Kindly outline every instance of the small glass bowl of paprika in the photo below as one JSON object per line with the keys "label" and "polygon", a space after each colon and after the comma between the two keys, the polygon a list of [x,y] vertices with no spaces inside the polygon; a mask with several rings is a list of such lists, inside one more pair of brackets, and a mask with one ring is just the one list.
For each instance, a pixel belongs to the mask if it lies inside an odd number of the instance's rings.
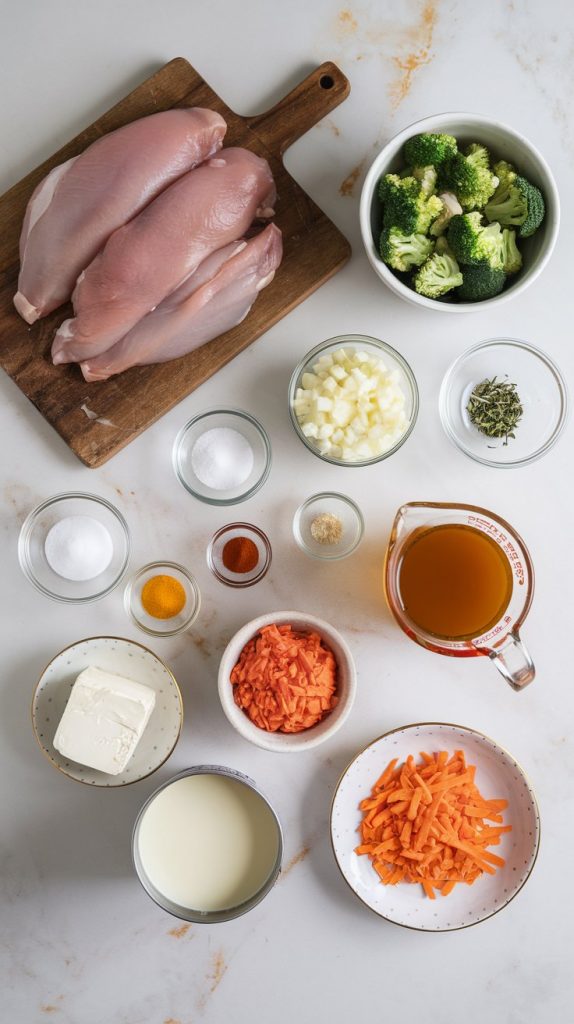
{"label": "small glass bowl of paprika", "polygon": [[201,605],[201,595],[196,581],[188,570],[173,562],[154,562],[144,566],[128,581],[124,593],[124,606],[127,614],[138,627],[149,635],[158,637],[173,636],[187,630],[196,619]]}
{"label": "small glass bowl of paprika", "polygon": [[223,527],[214,534],[207,550],[207,560],[209,568],[217,579],[228,586],[240,588],[252,586],[264,577],[271,563],[272,552],[270,541],[264,532],[254,525],[245,523],[234,523]]}

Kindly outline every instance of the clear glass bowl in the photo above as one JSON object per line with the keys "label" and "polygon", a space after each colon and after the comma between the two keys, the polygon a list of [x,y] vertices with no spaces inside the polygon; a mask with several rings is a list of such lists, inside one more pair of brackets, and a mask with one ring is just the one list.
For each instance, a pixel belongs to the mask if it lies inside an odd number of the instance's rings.
{"label": "clear glass bowl", "polygon": [[[364,467],[380,462],[392,455],[404,444],[415,426],[419,405],[419,394],[415,377],[408,363],[397,351],[383,341],[372,337],[355,334],[349,334],[332,338],[318,345],[307,353],[296,367],[290,380],[288,397],[291,420],[298,436],[308,450],[322,460],[334,465],[348,467]],[[331,354],[341,348],[360,350],[381,357],[389,370],[398,372],[400,385],[405,397],[408,426],[397,442],[389,450],[365,460],[353,461],[346,461],[321,452],[312,439],[306,437],[302,430],[294,409],[294,400],[297,389],[301,386],[301,379],[304,373],[312,371],[312,367],[322,355]]]}
{"label": "clear glass bowl", "polygon": [[[207,550],[207,563],[214,576],[221,582],[229,586],[239,588],[249,587],[260,581],[266,574],[271,563],[272,553],[270,541],[264,532],[254,525],[246,523],[234,523],[223,527],[214,534]],[[246,537],[256,545],[259,555],[259,560],[255,566],[250,572],[242,573],[234,573],[227,569],[223,562],[222,554],[226,543],[237,537]]]}
{"label": "clear glass bowl", "polygon": [[[174,636],[187,630],[197,618],[201,605],[201,595],[197,582],[190,572],[182,566],[172,562],[154,562],[144,566],[128,581],[124,593],[124,606],[127,614],[140,629],[149,635],[157,637],[167,637]],[[158,575],[167,575],[176,579],[185,590],[186,602],[180,613],[168,619],[160,619],[150,615],[143,606],[141,598],[142,589],[149,580]]]}
{"label": "clear glass bowl", "polygon": [[[362,538],[364,530],[364,522],[362,514],[357,505],[347,496],[334,492],[323,492],[310,497],[298,507],[293,520],[293,532],[296,543],[309,557],[329,561],[338,560],[346,557],[356,549]],[[332,514],[338,518],[342,526],[342,535],[340,541],[333,543],[322,543],[314,539],[311,532],[311,527],[316,517],[325,513]]]}
{"label": "clear glass bowl", "polygon": [[[122,578],[127,568],[130,552],[130,537],[127,523],[119,511],[105,499],[89,493],[71,492],[56,495],[43,502],[28,515],[21,528],[18,544],[18,555],[21,569],[32,584],[43,594],[55,600],[67,603],[86,603],[103,598],[115,588]],[[112,540],[113,550],[112,559],[104,571],[92,579],[84,581],[68,580],[54,572],[46,558],[44,545],[48,532],[59,521],[67,517],[81,515],[93,517],[106,528]]]}
{"label": "clear glass bowl", "polygon": [[[451,365],[442,382],[439,399],[439,412],[443,427],[448,437],[463,453],[481,464],[500,468],[526,465],[542,457],[556,443],[566,424],[568,412],[568,398],[566,384],[558,367],[544,352],[521,340],[501,338],[484,341],[465,352]],[[516,428],[515,439],[491,438],[483,434],[473,425],[467,412],[468,401],[473,388],[486,378],[495,376],[500,380],[508,380],[516,384],[517,392],[523,406],[523,414]]]}
{"label": "clear glass bowl", "polygon": [[[271,466],[271,445],[266,432],[260,423],[252,416],[244,411],[233,409],[221,409],[204,412],[191,419],[180,431],[175,441],[173,451],[173,464],[175,472],[180,482],[190,494],[203,502],[217,506],[227,506],[242,502],[252,497],[264,484],[269,474]],[[247,479],[235,489],[223,491],[206,486],[196,475],[192,466],[192,452],[195,444],[201,435],[214,428],[230,428],[240,433],[249,443],[252,449],[254,458],[253,467]]]}

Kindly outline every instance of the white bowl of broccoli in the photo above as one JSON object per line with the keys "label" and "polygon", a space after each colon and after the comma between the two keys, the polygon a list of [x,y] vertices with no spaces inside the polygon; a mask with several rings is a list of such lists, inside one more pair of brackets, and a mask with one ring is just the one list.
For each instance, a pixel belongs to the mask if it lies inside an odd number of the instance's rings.
{"label": "white bowl of broccoli", "polygon": [[366,175],[360,202],[360,227],[368,258],[377,275],[395,294],[416,305],[445,312],[473,312],[483,303],[497,304],[525,290],[543,270],[555,246],[560,222],[559,196],[550,168],[534,145],[516,131],[486,116],[465,113],[446,113],[419,120],[399,133],[381,150]]}

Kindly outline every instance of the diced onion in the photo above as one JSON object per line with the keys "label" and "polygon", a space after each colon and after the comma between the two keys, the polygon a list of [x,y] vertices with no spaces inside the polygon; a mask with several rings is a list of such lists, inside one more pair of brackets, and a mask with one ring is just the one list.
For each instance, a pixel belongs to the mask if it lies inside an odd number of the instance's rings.
{"label": "diced onion", "polygon": [[398,371],[389,371],[381,357],[358,350],[341,348],[332,354],[322,354],[310,371],[305,372],[295,393],[293,408],[302,432],[306,438],[321,454],[349,462],[364,461],[380,456],[395,446],[408,427],[405,395],[400,385]]}

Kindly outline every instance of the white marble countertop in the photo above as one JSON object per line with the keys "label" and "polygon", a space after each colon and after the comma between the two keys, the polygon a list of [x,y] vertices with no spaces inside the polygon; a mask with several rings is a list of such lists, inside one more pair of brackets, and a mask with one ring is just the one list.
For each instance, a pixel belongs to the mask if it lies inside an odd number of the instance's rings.
{"label": "white marble countertop", "polygon": [[[401,0],[343,5],[332,0],[278,5],[260,0],[167,0],[162,5],[132,0],[33,0],[5,7],[0,41],[1,192],[168,59],[179,54],[189,59],[233,108],[245,113],[261,111],[325,58],[337,61],[352,82],[350,99],[291,149],[286,162],[292,174],[351,239],[355,254],[344,271],[99,471],[84,468],[6,376],[0,376],[2,580],[2,681],[0,695],[2,822],[2,1018],[26,1024],[49,1020],[63,1024],[240,1024],[255,1019],[276,1024],[404,1018],[473,1024],[543,1024],[571,1020],[574,986],[571,954],[574,755],[570,736],[574,697],[567,645],[572,626],[572,428],[545,459],[521,470],[501,472],[473,464],[449,444],[438,421],[437,398],[441,378],[454,356],[481,339],[508,334],[542,346],[570,377],[574,363],[570,323],[572,191],[574,73],[571,59],[574,15],[564,0],[473,4],[458,0]],[[527,886],[503,913],[463,932],[432,936],[396,928],[367,911],[344,885],[331,854],[327,822],[334,785],[350,758],[372,738],[403,723],[429,720],[455,721],[484,731],[512,751],[530,775],[540,801],[543,837],[538,863]],[[150,645],[171,665],[183,689],[187,718],[177,750],[155,776],[122,792],[94,791],[69,782],[49,766],[36,746],[28,717],[32,689],[42,668],[61,647],[85,636],[108,633],[145,641],[123,615],[121,587],[101,603],[80,607],[60,606],[35,593],[18,568],[16,545],[20,522],[39,500],[68,489],[95,491],[116,503],[129,521],[134,543],[132,568],[157,557],[183,561],[197,576],[203,595],[202,613],[189,634]],[[523,298],[466,317],[427,314],[397,299],[376,280],[362,252],[358,229],[358,197],[363,173],[381,143],[412,120],[446,109],[473,110],[497,117],[530,136],[552,165],[562,195],[564,224],[552,264]],[[512,693],[485,658],[462,662],[429,654],[408,640],[390,619],[381,590],[381,563],[391,521],[399,504],[413,499],[460,500],[485,505],[509,519],[527,540],[537,569],[537,594],[523,634],[537,664],[537,682],[521,695]],[[286,836],[285,871],[274,890],[254,912],[228,925],[185,927],[154,906],[135,880],[130,861],[130,833],[137,809],[157,784],[191,763],[220,762],[247,772],[266,787],[281,816]],[[248,745],[228,725],[218,703],[215,674],[226,639],[254,614],[290,607],[314,612],[341,628],[352,646],[359,673],[358,697],[350,720],[329,744],[297,757],[274,755]],[[397,346],[415,369],[423,402],[413,437],[396,456],[369,470],[340,470],[323,465],[303,448],[290,426],[285,398],[292,365],[317,341],[345,331],[374,334]],[[171,470],[170,449],[176,430],[196,411],[230,402],[259,416],[271,435],[274,457],[271,479],[239,513],[270,532],[274,562],[264,583],[239,594],[217,584],[206,567],[204,550],[213,530],[234,515],[193,502]],[[289,527],[295,507],[308,494],[333,487],[356,498],[366,517],[366,538],[354,557],[328,567],[309,560],[293,546]]]}

